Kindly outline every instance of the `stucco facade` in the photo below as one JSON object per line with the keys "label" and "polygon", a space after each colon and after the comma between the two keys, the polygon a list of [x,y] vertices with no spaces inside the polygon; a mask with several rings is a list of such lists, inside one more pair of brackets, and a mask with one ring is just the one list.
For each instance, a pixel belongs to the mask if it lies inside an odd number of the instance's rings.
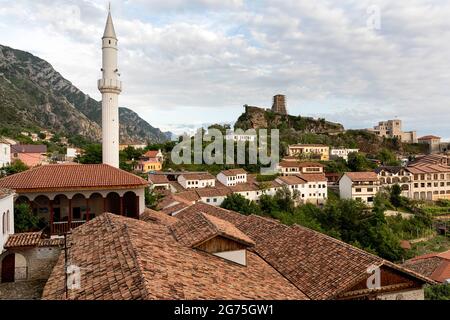
{"label": "stucco facade", "polygon": [[6,166],[10,164],[11,160],[11,151],[10,144],[6,143],[3,143],[0,139],[0,168]]}
{"label": "stucco facade", "polygon": [[10,235],[14,233],[14,193],[10,191],[1,191],[4,189],[0,189],[0,255],[4,249],[4,245]]}

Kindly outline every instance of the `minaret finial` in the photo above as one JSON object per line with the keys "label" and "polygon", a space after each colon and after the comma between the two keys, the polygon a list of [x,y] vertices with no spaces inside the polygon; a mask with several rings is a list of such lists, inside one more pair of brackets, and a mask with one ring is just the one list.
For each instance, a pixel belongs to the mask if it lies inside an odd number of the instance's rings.
{"label": "minaret finial", "polygon": [[111,10],[111,2],[109,2],[108,7],[108,11],[110,14]]}

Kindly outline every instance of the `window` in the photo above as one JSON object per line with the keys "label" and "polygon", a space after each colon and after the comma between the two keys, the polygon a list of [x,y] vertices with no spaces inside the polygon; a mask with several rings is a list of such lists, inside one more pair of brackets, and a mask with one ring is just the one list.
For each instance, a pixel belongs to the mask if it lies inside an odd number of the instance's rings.
{"label": "window", "polygon": [[2,229],[3,234],[6,234],[7,230],[6,229],[6,212],[4,212],[2,216],[2,222],[3,228],[2,226],[3,231]]}
{"label": "window", "polygon": [[367,200],[369,202],[373,202],[373,197],[368,197]]}
{"label": "window", "polygon": [[361,192],[361,188],[357,188],[356,187],[355,192]]}

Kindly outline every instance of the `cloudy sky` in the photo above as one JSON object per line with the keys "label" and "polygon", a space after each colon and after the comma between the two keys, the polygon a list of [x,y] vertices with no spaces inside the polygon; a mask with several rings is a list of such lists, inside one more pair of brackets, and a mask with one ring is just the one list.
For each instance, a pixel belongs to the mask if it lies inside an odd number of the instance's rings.
{"label": "cloudy sky", "polygon": [[[244,104],[270,107],[273,94],[280,93],[287,95],[289,113],[318,117],[340,122],[347,128],[361,128],[373,126],[377,121],[397,117],[403,119],[405,130],[417,129],[420,135],[435,134],[450,139],[450,1],[404,0],[193,0],[129,0],[112,2],[113,17],[120,47],[120,67],[124,88],[119,104],[131,108],[154,126],[179,133],[190,128],[217,122],[234,122],[242,112]],[[100,77],[101,55],[101,38],[106,18],[107,1],[29,0],[0,0],[0,43],[30,52],[48,61],[65,77],[86,93],[99,100],[100,95],[96,88],[96,80]]]}

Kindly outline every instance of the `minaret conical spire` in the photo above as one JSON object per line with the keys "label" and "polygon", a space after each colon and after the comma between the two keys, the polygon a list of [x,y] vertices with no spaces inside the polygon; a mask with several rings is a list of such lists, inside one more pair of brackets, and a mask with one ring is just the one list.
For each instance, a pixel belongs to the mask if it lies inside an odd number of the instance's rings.
{"label": "minaret conical spire", "polygon": [[109,11],[104,34],[102,40],[102,78],[98,82],[98,88],[102,94],[102,155],[103,163],[119,168],[119,116],[118,99],[122,89],[122,84],[119,79],[118,64],[118,43],[113,24],[110,9]]}
{"label": "minaret conical spire", "polygon": [[113,23],[111,13],[111,8],[109,3],[107,22],[106,23],[106,24],[104,33],[103,38],[110,38],[117,39]]}

